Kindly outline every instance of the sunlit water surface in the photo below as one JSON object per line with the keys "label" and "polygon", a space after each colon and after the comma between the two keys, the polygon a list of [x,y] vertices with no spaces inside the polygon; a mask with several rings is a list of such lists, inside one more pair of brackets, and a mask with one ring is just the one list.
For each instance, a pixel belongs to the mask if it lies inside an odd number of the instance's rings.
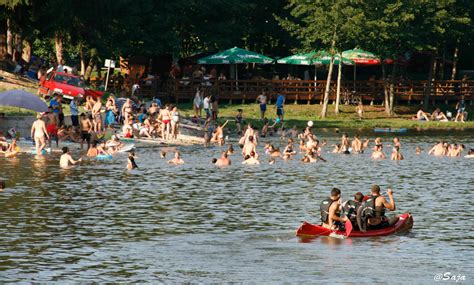
{"label": "sunlit water surface", "polygon": [[[474,211],[474,191],[473,159],[429,157],[425,151],[440,138],[474,147],[473,132],[408,134],[402,136],[404,161],[371,161],[369,154],[357,155],[323,154],[329,162],[304,165],[297,159],[287,162],[280,160],[274,165],[242,166],[240,155],[231,156],[233,166],[221,170],[210,163],[211,157],[218,157],[221,149],[217,147],[207,149],[197,146],[180,148],[186,164],[182,166],[171,166],[159,158],[159,147],[139,148],[137,161],[140,170],[125,171],[126,157],[123,153],[110,161],[89,160],[70,170],[57,169],[59,155],[51,155],[41,160],[25,154],[15,159],[0,158],[0,178],[7,181],[7,190],[0,194],[0,282],[45,282],[49,281],[94,282],[241,282],[264,283],[274,282],[307,283],[379,283],[430,284],[436,273],[451,272],[464,275],[473,283]],[[412,211],[415,222],[412,232],[406,235],[345,240],[323,237],[304,243],[294,234],[301,221],[319,222],[319,203],[333,187],[340,187],[345,198],[358,191],[367,193],[373,183],[393,188],[398,212]],[[324,133],[319,137],[333,143],[338,139],[335,133]],[[425,154],[415,155],[415,146],[421,146]],[[74,145],[73,155],[80,154]],[[384,137],[385,144],[393,136]],[[389,156],[390,147],[384,150]],[[285,143],[276,141],[283,148]]]}

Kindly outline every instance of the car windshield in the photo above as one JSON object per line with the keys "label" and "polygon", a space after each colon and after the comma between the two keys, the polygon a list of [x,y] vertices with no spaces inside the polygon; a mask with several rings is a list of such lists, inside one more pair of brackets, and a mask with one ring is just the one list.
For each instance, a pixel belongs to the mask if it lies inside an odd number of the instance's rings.
{"label": "car windshield", "polygon": [[65,75],[56,74],[54,78],[54,81],[60,83],[66,84],[79,87],[83,87],[83,82],[78,78]]}

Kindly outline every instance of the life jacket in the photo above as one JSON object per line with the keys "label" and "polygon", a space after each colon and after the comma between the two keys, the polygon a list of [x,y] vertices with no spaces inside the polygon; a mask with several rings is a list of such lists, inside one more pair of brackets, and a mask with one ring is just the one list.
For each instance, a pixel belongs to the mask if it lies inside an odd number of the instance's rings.
{"label": "life jacket", "polygon": [[329,209],[330,207],[335,201],[328,197],[321,202],[320,207],[321,219],[322,223],[327,223],[329,215]]}
{"label": "life jacket", "polygon": [[375,203],[376,199],[381,196],[376,196],[372,195],[361,204],[357,211],[356,219],[360,230],[362,231],[366,231],[368,226],[368,219],[371,218],[380,218],[385,216],[385,209],[380,210],[376,210]]}
{"label": "life jacket", "polygon": [[357,211],[361,205],[361,204],[363,204],[353,200],[351,200],[344,202],[342,205],[343,213],[352,221],[350,222],[356,223],[357,217]]}

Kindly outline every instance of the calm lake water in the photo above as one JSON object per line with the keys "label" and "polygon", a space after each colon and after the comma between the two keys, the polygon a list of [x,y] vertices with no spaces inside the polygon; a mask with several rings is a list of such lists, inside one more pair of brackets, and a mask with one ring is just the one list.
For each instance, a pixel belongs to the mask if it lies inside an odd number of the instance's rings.
{"label": "calm lake water", "polygon": [[[431,284],[436,273],[450,272],[467,276],[465,283],[474,283],[474,205],[474,159],[429,157],[425,152],[440,138],[474,147],[474,132],[407,133],[401,136],[404,161],[371,161],[370,154],[354,155],[323,154],[329,162],[304,165],[295,159],[287,162],[280,160],[274,165],[242,166],[240,155],[232,155],[232,167],[220,169],[210,163],[211,157],[218,157],[221,149],[217,147],[205,149],[199,146],[179,147],[187,164],[180,166],[171,166],[159,158],[159,147],[139,148],[137,162],[141,169],[129,172],[125,170],[126,156],[122,154],[109,161],[86,161],[79,167],[69,170],[58,170],[59,155],[54,154],[40,160],[25,154],[10,160],[0,158],[0,178],[7,181],[7,190],[0,194],[0,282],[174,282],[319,283],[372,283]],[[346,199],[359,190],[366,194],[374,183],[393,188],[398,212],[412,211],[415,223],[412,232],[405,235],[374,238],[340,240],[326,237],[317,238],[309,242],[303,242],[293,234],[302,221],[319,222],[319,202],[327,196],[332,187],[339,187]],[[338,134],[322,133],[320,138],[335,144]],[[424,154],[416,156],[414,150],[419,145],[424,149]],[[384,135],[384,144],[393,137]],[[376,133],[368,133],[373,140]],[[384,150],[389,156],[390,147]]]}

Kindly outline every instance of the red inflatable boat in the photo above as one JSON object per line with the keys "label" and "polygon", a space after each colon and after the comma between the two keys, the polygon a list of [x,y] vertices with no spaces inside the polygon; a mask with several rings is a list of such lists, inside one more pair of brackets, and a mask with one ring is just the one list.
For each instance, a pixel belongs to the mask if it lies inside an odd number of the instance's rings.
{"label": "red inflatable boat", "polygon": [[[364,237],[383,236],[390,235],[395,233],[404,232],[410,230],[413,226],[413,216],[409,213],[405,213],[398,216],[398,220],[393,226],[381,229],[375,230],[371,230],[364,232],[355,230],[350,232],[349,237]],[[296,231],[296,236],[304,237],[327,236],[333,235],[346,236],[346,231],[336,231],[328,229],[319,225],[314,225],[305,221]]]}

